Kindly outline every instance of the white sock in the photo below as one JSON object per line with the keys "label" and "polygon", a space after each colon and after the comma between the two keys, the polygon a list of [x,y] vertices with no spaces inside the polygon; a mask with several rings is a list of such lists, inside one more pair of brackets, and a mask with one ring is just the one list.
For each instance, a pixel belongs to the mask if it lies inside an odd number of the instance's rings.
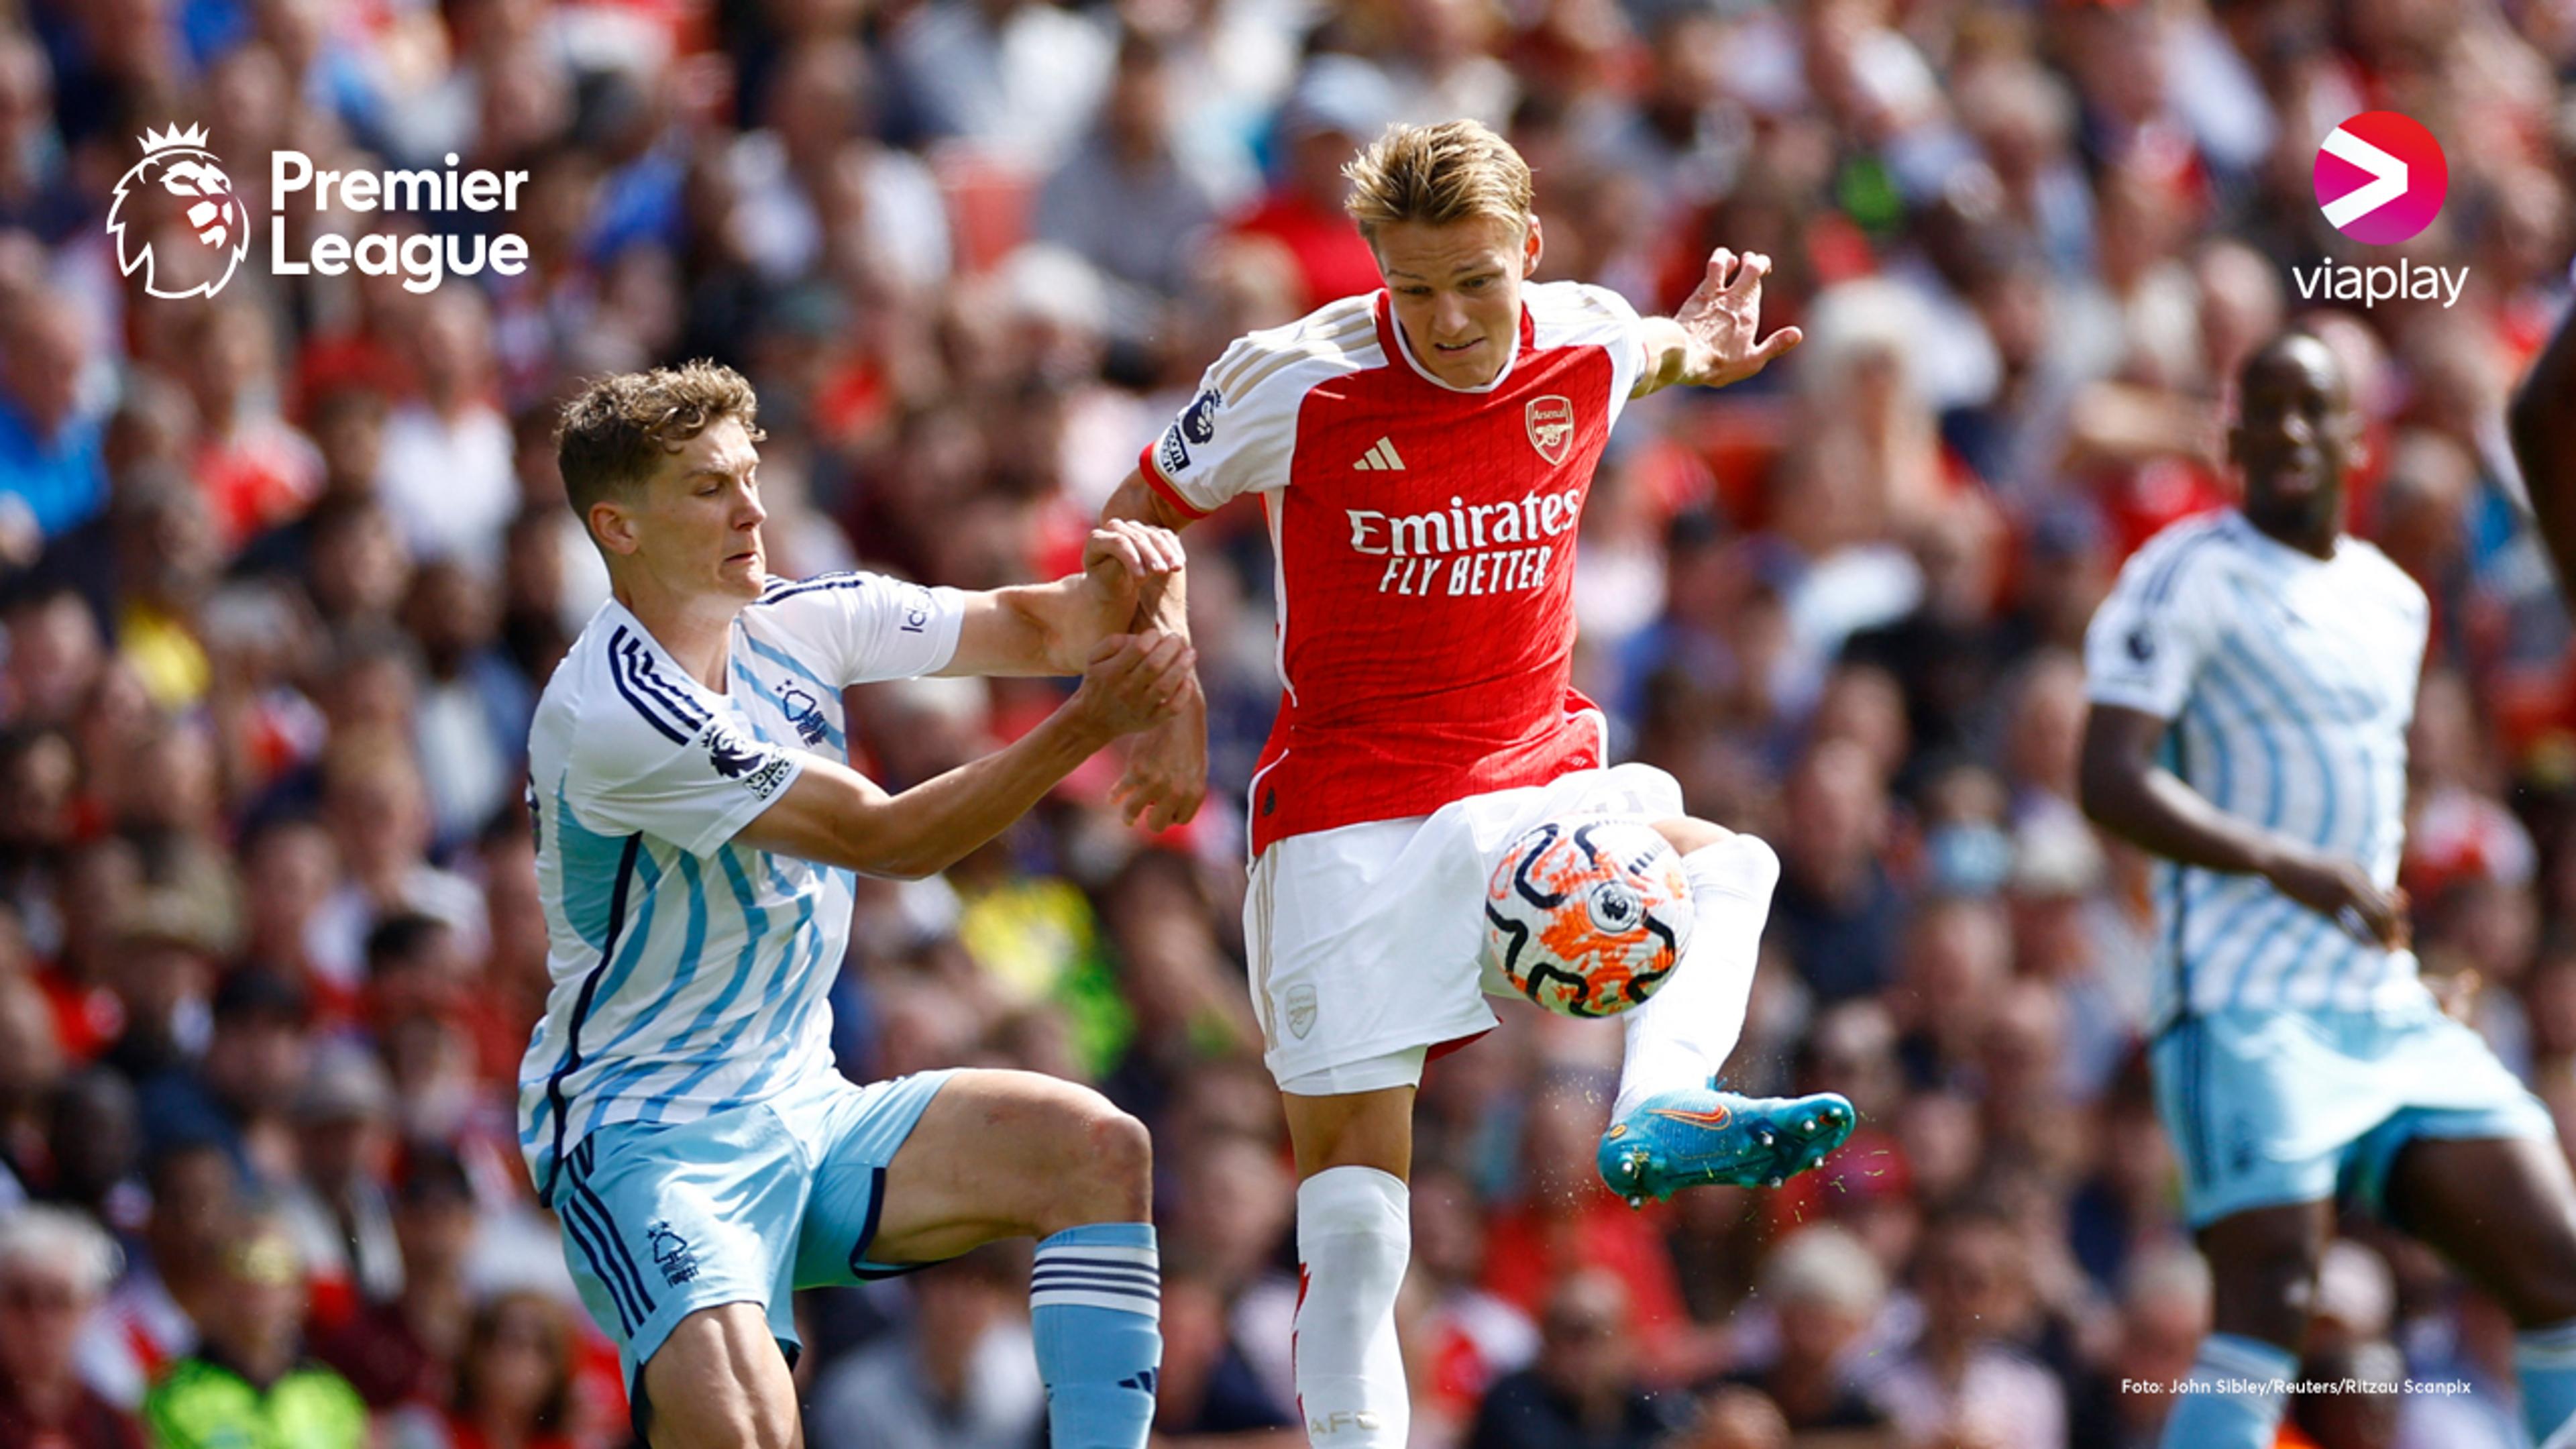
{"label": "white sock", "polygon": [[1613,1118],[1623,1117],[1641,1100],[1658,1093],[1703,1086],[1720,1070],[1740,1039],[1771,895],[1781,872],[1777,854],[1757,836],[1738,833],[1682,857],[1696,918],[1674,973],[1645,1004],[1625,1013],[1625,1055]]}
{"label": "white sock", "polygon": [[1409,1397],[1393,1311],[1410,1252],[1409,1191],[1404,1181],[1371,1167],[1331,1167],[1305,1180],[1297,1190],[1297,1237],[1302,1279],[1293,1340],[1294,1372],[1301,1415],[1315,1449],[1405,1449],[1409,1432]]}

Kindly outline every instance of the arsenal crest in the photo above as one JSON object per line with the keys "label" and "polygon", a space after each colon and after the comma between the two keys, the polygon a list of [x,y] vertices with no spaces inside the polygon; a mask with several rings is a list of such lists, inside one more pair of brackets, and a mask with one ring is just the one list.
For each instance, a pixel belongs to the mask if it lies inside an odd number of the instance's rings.
{"label": "arsenal crest", "polygon": [[1568,453],[1574,430],[1574,413],[1570,400],[1562,395],[1547,395],[1530,400],[1526,410],[1529,436],[1534,449],[1551,466],[1562,463]]}

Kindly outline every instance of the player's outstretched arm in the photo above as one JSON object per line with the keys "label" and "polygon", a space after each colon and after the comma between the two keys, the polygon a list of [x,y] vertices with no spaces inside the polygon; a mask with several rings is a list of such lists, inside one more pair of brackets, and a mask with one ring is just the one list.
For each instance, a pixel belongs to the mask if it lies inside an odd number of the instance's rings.
{"label": "player's outstretched arm", "polygon": [[739,840],[752,847],[871,874],[916,879],[940,872],[1007,829],[1070,772],[1116,737],[1144,728],[1171,715],[1195,659],[1185,640],[1167,635],[1119,635],[1099,641],[1074,695],[1029,733],[995,752],[893,796],[836,762],[809,756],[789,789],[740,832]]}
{"label": "player's outstretched arm", "polygon": [[[1192,819],[1205,796],[1208,767],[1204,694],[1193,672],[1171,718],[1141,734],[1131,745],[1128,767],[1112,792],[1126,821],[1157,831]],[[1134,470],[1106,502],[1101,518],[1104,529],[1126,522],[1176,531],[1194,521]],[[1177,569],[1142,580],[1129,628],[1165,632],[1188,638],[1185,574]]]}
{"label": "player's outstretched arm", "polygon": [[2144,711],[2097,703],[2090,708],[2079,764],[2079,799],[2086,814],[2106,829],[2157,856],[2216,872],[2262,875],[2285,894],[2361,936],[2388,946],[2404,945],[2408,931],[2403,893],[2382,891],[2358,862],[2329,856],[2222,811],[2155,759],[2170,722]]}
{"label": "player's outstretched arm", "polygon": [[1170,528],[1134,520],[1112,519],[1093,530],[1084,548],[1082,572],[1045,584],[1012,586],[966,595],[961,613],[958,643],[949,663],[937,672],[944,675],[1072,675],[1083,671],[1096,646],[1108,636],[1145,629],[1152,620],[1140,618],[1139,601],[1175,586],[1185,567],[1184,550]]}
{"label": "player's outstretched arm", "polygon": [[2539,532],[2554,564],[2563,591],[2576,589],[2576,308],[2571,308],[2512,400],[2508,416],[2512,444]]}
{"label": "player's outstretched arm", "polygon": [[1642,331],[1648,358],[1630,395],[1640,397],[1674,384],[1722,387],[1751,377],[1804,340],[1801,330],[1793,326],[1759,337],[1761,284],[1771,267],[1770,258],[1757,252],[1739,256],[1724,247],[1712,252],[1704,279],[1674,316],[1643,318]]}

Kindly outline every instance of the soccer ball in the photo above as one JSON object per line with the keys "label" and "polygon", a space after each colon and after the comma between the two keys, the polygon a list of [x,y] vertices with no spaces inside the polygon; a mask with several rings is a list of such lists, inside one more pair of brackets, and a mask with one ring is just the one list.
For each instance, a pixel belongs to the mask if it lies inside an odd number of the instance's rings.
{"label": "soccer ball", "polygon": [[1693,927],[1694,911],[1680,857],[1658,831],[1637,818],[1590,817],[1549,820],[1526,832],[1507,849],[1488,883],[1486,949],[1501,974],[1520,992],[1547,1010],[1574,1017],[1612,1016],[1645,1002],[1671,973]]}

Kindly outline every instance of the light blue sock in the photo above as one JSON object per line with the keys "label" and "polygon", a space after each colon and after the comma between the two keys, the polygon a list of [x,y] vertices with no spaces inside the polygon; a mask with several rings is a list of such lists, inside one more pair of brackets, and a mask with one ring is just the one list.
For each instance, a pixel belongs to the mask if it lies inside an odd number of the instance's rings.
{"label": "light blue sock", "polygon": [[1154,1227],[1146,1223],[1103,1223],[1070,1228],[1045,1239],[1037,1246],[1031,1284],[1032,1326],[1037,1364],[1048,1391],[1051,1449],[1143,1449],[1151,1426],[1162,1346],[1159,1331],[1159,1261]]}
{"label": "light blue sock", "polygon": [[2183,1392],[2177,1394],[2160,1442],[2164,1449],[2270,1449],[2276,1438],[2285,1405],[2285,1384],[2295,1376],[2297,1361],[2289,1351],[2266,1342],[2234,1335],[2214,1334],[2204,1338]]}
{"label": "light blue sock", "polygon": [[2521,1389],[2524,1417],[2534,1444],[2544,1449],[2566,1449],[2576,1442],[2576,1322],[2521,1333],[2517,1336],[2515,1358]]}

